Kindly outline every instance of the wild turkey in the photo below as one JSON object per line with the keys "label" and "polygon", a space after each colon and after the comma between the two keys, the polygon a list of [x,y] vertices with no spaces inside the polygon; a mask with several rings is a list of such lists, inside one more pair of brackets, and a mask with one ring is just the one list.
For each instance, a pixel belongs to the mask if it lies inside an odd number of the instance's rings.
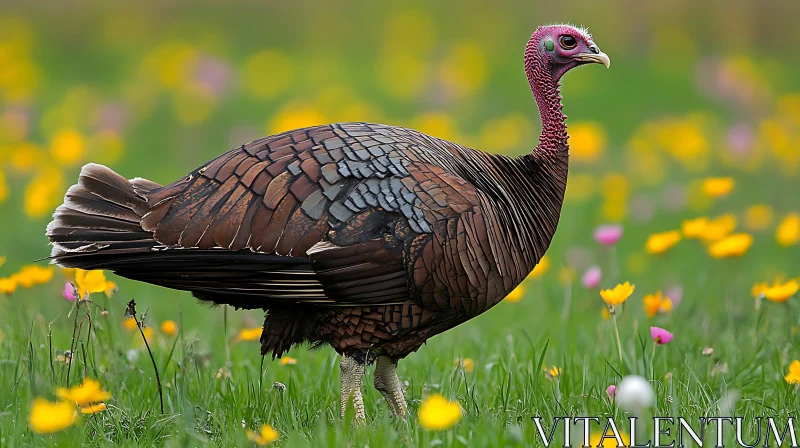
{"label": "wild turkey", "polygon": [[266,310],[260,352],[278,357],[298,343],[329,344],[341,355],[341,411],[352,397],[359,421],[364,419],[361,383],[365,365],[376,361],[375,384],[397,416],[405,416],[406,404],[396,372],[396,361],[417,350],[427,339],[480,314],[499,302],[529,274],[547,249],[556,230],[566,185],[568,158],[567,136],[559,93],[559,80],[566,71],[587,63],[610,64],[586,31],[565,25],[539,27],[527,44],[524,60],[526,73],[542,117],[540,144],[529,154],[517,158],[488,154],[404,128],[369,123],[342,123],[304,128],[266,137],[229,151],[166,187],[140,178],[129,181],[101,165],[87,164],[47,228],[54,262],[63,267],[112,270],[119,276],[194,293],[200,299],[241,308]]}

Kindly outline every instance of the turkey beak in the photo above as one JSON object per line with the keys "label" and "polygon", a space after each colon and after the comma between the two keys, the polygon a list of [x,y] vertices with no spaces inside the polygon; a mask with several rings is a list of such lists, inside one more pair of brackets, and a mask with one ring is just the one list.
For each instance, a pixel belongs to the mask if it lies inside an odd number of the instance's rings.
{"label": "turkey beak", "polygon": [[610,67],[610,59],[605,53],[601,52],[597,48],[597,47],[592,46],[592,52],[581,53],[575,56],[575,60],[586,63],[599,63],[605,65],[607,68]]}

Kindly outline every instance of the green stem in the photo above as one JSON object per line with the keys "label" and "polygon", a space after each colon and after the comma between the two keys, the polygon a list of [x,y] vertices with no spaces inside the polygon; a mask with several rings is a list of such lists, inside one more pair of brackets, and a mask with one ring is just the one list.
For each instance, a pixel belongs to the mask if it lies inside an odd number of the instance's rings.
{"label": "green stem", "polygon": [[622,365],[623,361],[622,354],[620,338],[618,328],[616,315],[616,311],[612,306],[611,312],[616,338],[617,345],[620,363]]}
{"label": "green stem", "polygon": [[651,379],[655,379],[654,366],[654,361],[657,343],[654,340],[653,348],[651,356],[650,364],[651,374]]}

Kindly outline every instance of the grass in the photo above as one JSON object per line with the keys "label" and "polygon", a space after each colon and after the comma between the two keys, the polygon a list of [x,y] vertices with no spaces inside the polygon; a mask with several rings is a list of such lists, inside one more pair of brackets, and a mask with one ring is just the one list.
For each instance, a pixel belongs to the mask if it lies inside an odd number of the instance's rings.
{"label": "grass", "polygon": [[[539,415],[546,422],[558,415],[626,416],[606,398],[605,389],[627,373],[650,377],[651,344],[648,327],[652,323],[643,317],[639,301],[647,283],[658,281],[660,274],[630,278],[640,286],[619,317],[624,362],[619,364],[611,323],[600,318],[597,292],[574,288],[573,305],[561,320],[564,290],[552,272],[529,283],[525,298],[519,303],[502,303],[483,315],[440,336],[400,363],[399,376],[409,384],[406,393],[412,414],[406,423],[394,420],[378,392],[371,387],[371,372],[366,377],[365,399],[369,424],[363,428],[342,424],[338,415],[338,357],[328,348],[291,350],[296,366],[259,358],[257,342],[234,342],[235,328],[260,319],[260,312],[225,312],[221,307],[207,308],[185,295],[122,281],[119,294],[110,300],[99,294],[89,308],[93,325],[89,336],[86,321],[76,340],[70,384],[75,385],[83,375],[98,379],[114,396],[106,412],[84,418],[83,424],[51,436],[33,434],[25,425],[30,403],[35,396],[52,397],[53,388],[66,385],[68,367],[54,358],[70,347],[76,318],[83,320],[86,312],[73,310],[58,294],[57,281],[2,300],[2,359],[0,363],[0,425],[2,446],[249,446],[243,425],[252,428],[268,422],[281,432],[280,446],[356,445],[360,446],[429,445],[438,440],[449,446],[527,446],[539,439],[530,417]],[[741,395],[732,416],[795,416],[800,400],[782,377],[794,356],[796,308],[793,304],[764,303],[756,313],[747,283],[722,271],[697,272],[708,261],[683,255],[701,248],[688,245],[667,256],[658,272],[679,276],[690,295],[671,315],[659,317],[654,322],[675,332],[675,341],[656,350],[653,382],[658,399],[654,414],[695,418],[719,414],[720,399],[735,390]],[[154,370],[138,334],[121,328],[126,300],[136,295],[141,312],[148,306],[146,325],[170,318],[179,322],[180,333],[172,338],[158,332],[151,345],[163,381],[165,413],[161,414]],[[423,430],[414,417],[422,397],[437,392],[459,401],[466,415],[456,428],[436,434]],[[466,356],[476,361],[474,372],[464,372],[455,361]],[[559,366],[563,373],[554,380],[546,379],[542,367]],[[711,357],[700,354],[704,347],[715,348]],[[746,268],[741,259],[722,262]],[[276,381],[286,385],[285,393],[272,386]]]}

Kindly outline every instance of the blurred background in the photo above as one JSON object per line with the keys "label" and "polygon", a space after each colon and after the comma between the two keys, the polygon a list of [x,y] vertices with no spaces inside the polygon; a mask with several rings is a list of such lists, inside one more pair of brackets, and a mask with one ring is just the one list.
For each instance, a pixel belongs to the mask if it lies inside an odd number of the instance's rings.
{"label": "blurred background", "polygon": [[[563,22],[586,26],[612,61],[611,69],[594,66],[579,69],[564,78],[563,96],[571,137],[571,172],[562,221],[549,255],[552,270],[565,282],[606,255],[590,250],[592,228],[601,223],[622,223],[625,230],[618,256],[622,276],[633,276],[668,266],[645,252],[647,235],[680,227],[681,220],[699,215],[731,215],[735,227],[754,234],[756,242],[747,264],[727,265],[716,272],[723,277],[743,272],[778,274],[800,261],[796,244],[785,244],[776,236],[781,222],[798,209],[800,158],[800,33],[796,32],[800,1],[696,1],[644,2],[632,0],[577,2],[460,0],[443,2],[267,2],[229,1],[222,7],[206,2],[4,2],[0,10],[0,256],[7,256],[0,278],[49,253],[43,229],[84,163],[91,161],[108,165],[126,177],[142,176],[165,185],[226,150],[261,136],[308,125],[342,121],[371,121],[406,126],[483,150],[519,156],[535,146],[539,131],[538,113],[523,72],[522,55],[526,41],[538,25]],[[121,281],[122,290],[168,312],[179,302],[155,299],[166,294],[191,302],[185,295]],[[734,191],[719,198],[703,193],[703,179],[710,176],[730,177],[736,182]],[[678,270],[710,260],[700,248],[678,248],[680,255],[667,260]],[[680,275],[674,270],[642,280],[660,288]],[[694,293],[703,295],[705,282],[696,283]],[[54,292],[63,286],[63,278],[49,286]],[[261,314],[255,313],[249,324],[258,326]]]}

